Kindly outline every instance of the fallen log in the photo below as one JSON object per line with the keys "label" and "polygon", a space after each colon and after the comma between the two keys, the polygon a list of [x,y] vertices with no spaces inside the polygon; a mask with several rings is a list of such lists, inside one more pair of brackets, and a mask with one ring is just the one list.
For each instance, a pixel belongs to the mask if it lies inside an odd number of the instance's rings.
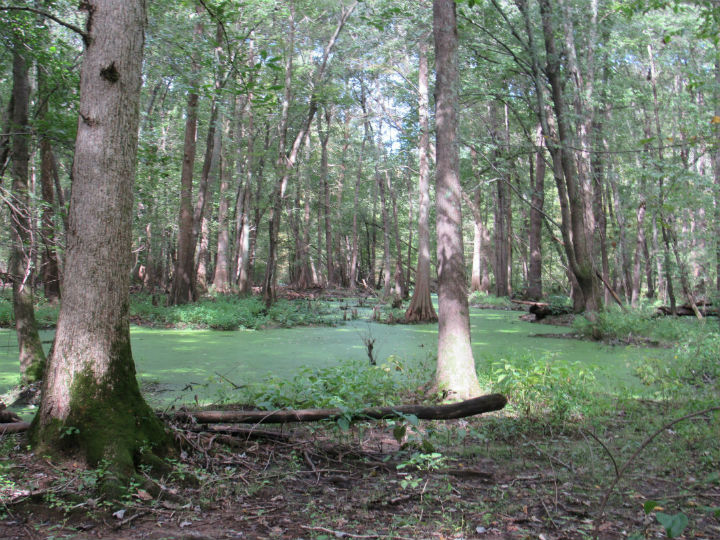
{"label": "fallen log", "polygon": [[1,436],[7,433],[15,433],[27,431],[30,427],[30,423],[26,422],[14,422],[10,423],[0,423],[0,436]]}
{"label": "fallen log", "polygon": [[571,314],[572,312],[572,308],[564,306],[553,305],[543,302],[528,301],[511,299],[511,302],[522,305],[527,305],[529,313],[535,315],[535,321],[541,320],[549,316],[557,316]]}
{"label": "fallen log", "polygon": [[[719,310],[711,304],[706,302],[696,304],[698,309],[698,310],[702,316],[718,316]],[[676,316],[696,316],[695,312],[690,304],[683,304],[685,305],[676,306]],[[659,306],[656,310],[655,316],[668,316],[672,315],[672,309],[668,306]]]}
{"label": "fallen log", "polygon": [[178,411],[171,416],[176,420],[202,424],[223,423],[277,423],[310,422],[328,419],[336,419],[350,415],[354,419],[389,419],[412,415],[422,420],[453,419],[462,418],[502,409],[507,403],[506,396],[499,394],[491,394],[456,403],[436,405],[404,405],[392,407],[372,407],[349,413],[337,408],[263,411],[232,410]]}

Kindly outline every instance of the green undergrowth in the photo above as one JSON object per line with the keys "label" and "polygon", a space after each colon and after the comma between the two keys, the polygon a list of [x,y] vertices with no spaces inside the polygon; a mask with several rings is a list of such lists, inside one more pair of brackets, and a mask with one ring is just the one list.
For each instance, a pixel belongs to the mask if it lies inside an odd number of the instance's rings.
{"label": "green undergrowth", "polygon": [[510,300],[508,297],[498,297],[491,294],[478,291],[473,291],[468,298],[470,305],[474,306],[489,307],[497,309],[515,309],[516,307]]}
{"label": "green undergrowth", "polygon": [[327,305],[317,301],[289,301],[280,299],[268,309],[258,296],[242,297],[230,295],[220,295],[204,298],[194,303],[176,306],[153,305],[152,295],[133,295],[131,305],[131,316],[137,321],[151,325],[199,328],[208,328],[220,330],[255,329],[270,327],[280,327],[287,328],[297,326],[334,324],[334,320]]}
{"label": "green undergrowth", "polygon": [[430,361],[415,363],[404,362],[399,358],[392,355],[374,367],[365,361],[344,361],[335,366],[322,368],[300,367],[296,375],[290,379],[274,376],[270,376],[259,382],[248,385],[239,392],[228,389],[219,396],[225,402],[250,403],[254,406],[263,409],[339,408],[350,413],[370,406],[390,406],[425,398],[419,391],[434,368]]}
{"label": "green undergrowth", "polygon": [[601,336],[602,340],[628,342],[647,341],[666,346],[672,346],[690,337],[700,337],[709,335],[718,330],[717,320],[713,319],[701,321],[688,317],[677,318],[671,317],[655,317],[655,310],[651,305],[638,308],[629,308],[625,312],[617,306],[613,306],[595,315],[595,321],[590,321],[587,317],[581,316],[576,317],[573,324],[575,331],[585,338],[592,339],[596,336]]}
{"label": "green undergrowth", "polygon": [[[38,327],[43,328],[51,327],[55,325],[59,311],[59,305],[53,305],[49,304],[42,298],[36,298],[35,311],[35,316]],[[9,328],[15,326],[15,321],[11,291],[4,291],[0,296],[0,328]]]}
{"label": "green undergrowth", "polygon": [[[335,324],[338,318],[324,301],[291,301],[280,299],[268,309],[259,297],[239,297],[231,295],[218,295],[203,298],[196,302],[179,306],[164,306],[164,298],[154,304],[152,295],[140,293],[131,295],[130,312],[133,322],[153,326],[192,328],[207,328],[219,330],[255,329],[271,327],[289,328],[294,326],[325,325]],[[39,327],[46,328],[55,326],[59,312],[59,305],[50,305],[40,297],[35,304],[35,315]],[[13,327],[15,323],[11,295],[7,293],[0,295],[0,327]]]}

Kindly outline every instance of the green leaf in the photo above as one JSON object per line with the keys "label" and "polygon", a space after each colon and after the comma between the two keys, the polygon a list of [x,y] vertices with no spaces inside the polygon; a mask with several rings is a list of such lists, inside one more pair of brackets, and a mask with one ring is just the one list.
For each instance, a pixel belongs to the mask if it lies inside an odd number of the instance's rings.
{"label": "green leaf", "polygon": [[337,423],[341,430],[345,431],[349,430],[350,426],[350,422],[349,421],[346,417],[341,417],[337,419]]}
{"label": "green leaf", "polygon": [[687,526],[688,524],[688,519],[686,515],[682,513],[672,515],[659,512],[656,515],[657,521],[664,527],[669,538],[675,538],[681,535]]}
{"label": "green leaf", "polygon": [[659,504],[659,503],[655,501],[649,500],[650,501],[646,501],[643,507],[646,515],[650,514]]}

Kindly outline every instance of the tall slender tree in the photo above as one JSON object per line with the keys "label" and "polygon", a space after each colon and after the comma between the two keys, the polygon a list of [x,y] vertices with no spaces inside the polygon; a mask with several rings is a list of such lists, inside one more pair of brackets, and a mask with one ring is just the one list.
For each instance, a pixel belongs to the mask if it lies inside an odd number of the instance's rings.
{"label": "tall slender tree", "polygon": [[457,50],[458,44],[455,1],[451,0],[433,0],[433,25],[435,46],[436,72],[435,100],[436,106],[436,191],[439,324],[436,387],[448,393],[450,399],[467,399],[481,394],[470,342],[469,312],[462,231],[461,190],[459,179],[459,162],[457,142],[457,114],[458,92]]}
{"label": "tall slender tree", "polygon": [[30,89],[28,61],[19,50],[20,46],[18,43],[13,53],[13,79],[11,125],[12,197],[10,205],[12,242],[9,272],[12,281],[14,317],[19,350],[21,378],[25,382],[37,381],[42,377],[45,364],[45,357],[38,332],[33,304],[34,296],[32,288],[33,278],[33,256],[31,252],[33,248],[29,190],[29,142],[30,138],[28,116]]}
{"label": "tall slender tree", "polygon": [[418,258],[413,295],[405,315],[406,319],[410,322],[432,322],[437,321],[437,315],[433,306],[430,293],[430,241],[429,222],[430,192],[429,139],[428,45],[429,33],[424,33],[420,39],[419,48],[418,105],[420,134],[419,143],[419,182],[418,245]]}

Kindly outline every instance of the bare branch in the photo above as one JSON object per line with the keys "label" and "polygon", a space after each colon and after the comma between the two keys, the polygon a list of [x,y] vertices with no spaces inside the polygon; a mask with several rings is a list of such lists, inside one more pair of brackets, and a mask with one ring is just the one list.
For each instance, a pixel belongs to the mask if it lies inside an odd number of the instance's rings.
{"label": "bare branch", "polygon": [[0,6],[0,11],[28,11],[40,15],[53,21],[73,31],[81,36],[86,43],[89,37],[84,30],[70,23],[64,21],[58,17],[50,13],[36,8],[23,6]]}

